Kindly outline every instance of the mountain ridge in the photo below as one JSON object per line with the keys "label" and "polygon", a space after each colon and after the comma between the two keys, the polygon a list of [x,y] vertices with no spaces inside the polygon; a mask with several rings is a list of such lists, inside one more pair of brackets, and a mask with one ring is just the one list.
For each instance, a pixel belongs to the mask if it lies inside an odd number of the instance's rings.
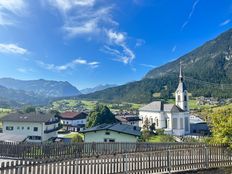
{"label": "mountain ridge", "polygon": [[103,85],[98,85],[92,88],[86,88],[79,91],[83,94],[87,94],[92,93],[98,91],[104,90],[105,89],[115,87],[119,85],[113,84],[101,84]]}
{"label": "mountain ridge", "polygon": [[[232,29],[230,29],[200,46],[188,53],[171,62],[169,62],[148,72],[141,80],[113,88],[108,89],[101,91],[95,92],[91,94],[81,95],[80,98],[91,99],[97,100],[98,99],[102,100],[121,101],[144,103],[149,102],[158,98],[173,98],[172,94],[175,90],[178,84],[178,77],[179,65],[181,61],[184,73],[184,76],[189,78],[184,79],[187,81],[187,87],[190,93],[194,96],[203,96],[226,97],[232,97],[231,88],[220,87],[220,84],[232,84]],[[209,85],[206,87],[207,82],[212,83],[218,84],[218,86]],[[155,97],[154,94],[156,93],[160,93],[160,97]]]}
{"label": "mountain ridge", "polygon": [[32,92],[38,95],[44,96],[47,97],[61,97],[77,95],[81,94],[81,92],[75,87],[68,82],[66,81],[58,81],[41,79],[35,80],[20,80],[12,78],[0,78],[0,85],[5,87],[9,89],[20,90],[22,90],[28,92]]}

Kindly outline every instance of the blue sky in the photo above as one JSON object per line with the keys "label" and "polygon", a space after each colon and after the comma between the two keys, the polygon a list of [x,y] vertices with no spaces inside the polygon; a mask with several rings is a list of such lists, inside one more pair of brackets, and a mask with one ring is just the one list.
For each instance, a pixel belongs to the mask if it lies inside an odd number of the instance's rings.
{"label": "blue sky", "polygon": [[11,77],[21,79],[44,79],[64,81],[68,81],[79,89],[95,86],[99,84],[121,84],[140,79],[150,70],[177,58],[184,54],[201,45],[208,40],[212,39],[222,32],[228,30],[232,24],[232,0],[215,0],[211,1],[207,0],[0,0],[0,77]]}

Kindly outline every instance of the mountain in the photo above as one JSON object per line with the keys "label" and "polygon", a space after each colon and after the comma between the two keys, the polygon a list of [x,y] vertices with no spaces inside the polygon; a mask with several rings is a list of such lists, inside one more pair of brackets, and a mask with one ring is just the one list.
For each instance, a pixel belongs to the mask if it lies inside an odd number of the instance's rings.
{"label": "mountain", "polygon": [[60,97],[77,95],[81,94],[79,90],[76,87],[72,86],[69,82],[65,81],[66,82],[60,81],[52,81],[40,79],[41,80],[20,80],[9,78],[1,78],[0,81],[0,85],[10,89],[16,90],[20,90],[24,91],[28,93],[33,93],[39,96],[48,97]]}
{"label": "mountain", "polygon": [[106,84],[104,85],[99,85],[95,87],[91,88],[86,88],[79,91],[83,94],[87,94],[92,93],[98,91],[104,90],[105,89],[115,87],[119,85],[111,84]]}
{"label": "mountain", "polygon": [[20,107],[21,105],[28,104],[32,105],[41,104],[46,104],[49,102],[49,98],[40,96],[35,94],[36,93],[30,92],[26,92],[22,90],[17,90],[11,89],[5,88],[7,87],[0,86],[0,107]]}
{"label": "mountain", "polygon": [[81,95],[79,98],[110,101],[117,101],[138,102],[140,103],[149,102],[158,98],[170,98],[177,87],[178,81],[178,75],[180,63],[181,62],[188,90],[193,96],[202,96],[225,97],[232,97],[232,58],[232,29],[231,29],[221,34],[216,38],[207,42],[189,53],[181,57],[176,60],[154,69],[147,73],[142,80],[111,88],[85,95]]}

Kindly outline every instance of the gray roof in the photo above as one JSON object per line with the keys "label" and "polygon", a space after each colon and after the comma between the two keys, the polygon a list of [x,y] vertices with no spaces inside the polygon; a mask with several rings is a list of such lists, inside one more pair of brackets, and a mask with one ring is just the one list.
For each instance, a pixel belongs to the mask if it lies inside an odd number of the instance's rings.
{"label": "gray roof", "polygon": [[162,106],[162,102],[160,101],[155,101],[153,102],[152,102],[146,105],[139,109],[139,110],[146,111],[155,111],[159,112],[163,109],[161,108]]}
{"label": "gray roof", "polygon": [[159,112],[163,112],[161,111],[168,112],[183,112],[183,110],[177,106],[173,104],[164,104],[163,102],[159,101],[155,101],[153,102],[152,102],[146,105],[139,109],[140,111],[144,111]]}
{"label": "gray roof", "polygon": [[6,142],[22,142],[28,137],[25,135],[18,135],[14,134],[0,133],[0,143],[1,141]]}
{"label": "gray roof", "polygon": [[103,124],[87,129],[86,129],[82,131],[83,133],[90,132],[98,131],[103,130],[109,130],[122,133],[127,134],[138,136],[140,136],[141,132],[140,133],[140,128],[138,126],[134,126],[125,124],[116,123],[114,124]]}
{"label": "gray roof", "polygon": [[49,114],[51,113],[47,114],[41,113],[32,112],[30,113],[12,113],[7,115],[0,120],[2,121],[19,122],[35,122],[42,123],[47,122],[52,118],[54,117],[54,114]]}

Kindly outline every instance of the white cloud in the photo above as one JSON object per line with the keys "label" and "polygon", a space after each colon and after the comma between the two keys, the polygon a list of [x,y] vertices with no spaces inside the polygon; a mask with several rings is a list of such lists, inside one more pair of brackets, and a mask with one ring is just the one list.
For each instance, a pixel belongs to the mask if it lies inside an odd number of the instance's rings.
{"label": "white cloud", "polygon": [[0,0],[0,25],[4,26],[9,25],[14,25],[16,21],[15,22],[15,17],[17,16],[21,16],[25,13],[27,5],[25,0]]}
{"label": "white cloud", "polygon": [[41,67],[48,70],[57,71],[63,71],[71,69],[76,69],[74,68],[78,65],[85,65],[91,68],[96,68],[98,67],[100,63],[96,61],[90,62],[88,62],[88,61],[84,59],[79,58],[77,59],[76,59],[72,61],[62,65],[57,65],[44,63],[43,61],[37,61],[37,64]]}
{"label": "white cloud", "polygon": [[96,0],[49,0],[49,3],[60,10],[65,13],[73,8],[77,7],[92,6],[94,5],[95,1]]}
{"label": "white cloud", "polygon": [[126,34],[124,33],[114,31],[110,30],[106,31],[110,46],[104,46],[103,52],[104,50],[105,52],[115,56],[114,60],[117,61],[122,62],[125,64],[131,63],[135,58],[135,54],[134,53],[126,44]]}
{"label": "white cloud", "polygon": [[142,66],[150,68],[155,68],[156,66],[155,65],[147,64],[139,64]]}
{"label": "white cloud", "polygon": [[21,47],[16,44],[6,44],[0,43],[0,52],[2,53],[17,54],[23,55],[24,54],[28,53],[27,49]]}
{"label": "white cloud", "polygon": [[221,23],[220,22],[220,26],[224,26],[230,23],[231,21],[232,20],[228,19],[226,20]]}
{"label": "white cloud", "polygon": [[145,44],[146,43],[145,40],[141,39],[137,39],[136,41],[136,45],[134,46],[139,47]]}
{"label": "white cloud", "polygon": [[112,12],[114,5],[107,3],[101,3],[101,1],[93,0],[49,0],[50,4],[58,10],[62,16],[65,24],[61,27],[65,34],[65,36],[68,36],[69,38],[80,37],[99,39],[105,46],[103,48],[104,52],[116,56],[113,60],[119,61],[125,64],[131,63],[135,57],[134,53],[127,45],[127,33],[123,32],[118,32],[116,28],[119,24],[112,18]]}
{"label": "white cloud", "polygon": [[171,51],[174,52],[175,52],[177,47],[178,46],[174,45]]}
{"label": "white cloud", "polygon": [[21,73],[23,73],[32,72],[33,70],[32,69],[22,68],[17,68],[17,71]]}
{"label": "white cloud", "polygon": [[182,30],[187,26],[191,19],[193,14],[194,14],[194,12],[197,6],[200,1],[201,0],[196,0],[193,4],[190,12],[187,19],[182,25],[181,30]]}

